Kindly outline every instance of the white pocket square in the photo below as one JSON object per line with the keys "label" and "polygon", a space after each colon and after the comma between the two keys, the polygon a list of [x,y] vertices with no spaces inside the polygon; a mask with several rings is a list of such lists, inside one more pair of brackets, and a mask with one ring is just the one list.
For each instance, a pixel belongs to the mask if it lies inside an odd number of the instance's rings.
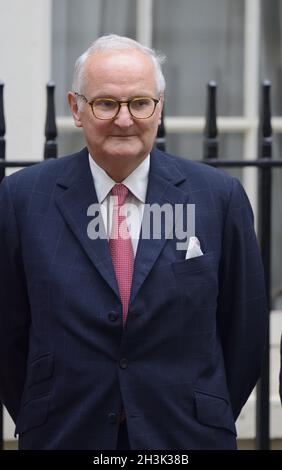
{"label": "white pocket square", "polygon": [[188,248],[187,250],[185,259],[189,259],[201,256],[203,255],[203,253],[200,246],[200,243],[197,237],[193,236],[189,238]]}

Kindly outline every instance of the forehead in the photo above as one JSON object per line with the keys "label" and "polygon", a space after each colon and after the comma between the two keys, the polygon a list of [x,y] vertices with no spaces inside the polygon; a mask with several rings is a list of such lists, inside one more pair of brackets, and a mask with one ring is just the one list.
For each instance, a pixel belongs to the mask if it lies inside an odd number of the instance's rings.
{"label": "forehead", "polygon": [[127,91],[125,92],[130,94],[130,90],[140,89],[140,93],[144,89],[143,93],[147,90],[148,93],[154,93],[156,88],[155,73],[155,68],[151,59],[140,51],[134,50],[125,50],[123,51],[115,51],[99,52],[94,54],[88,58],[85,65],[84,80],[84,84],[85,88],[97,94],[97,92],[110,93]]}

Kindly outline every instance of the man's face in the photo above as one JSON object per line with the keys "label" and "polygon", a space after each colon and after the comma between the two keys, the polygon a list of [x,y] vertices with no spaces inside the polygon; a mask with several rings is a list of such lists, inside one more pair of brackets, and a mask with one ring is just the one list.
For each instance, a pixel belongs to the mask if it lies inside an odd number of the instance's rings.
{"label": "man's face", "polygon": [[[75,121],[76,126],[82,127],[89,151],[98,164],[107,170],[118,163],[128,165],[133,169],[144,159],[151,150],[153,146],[161,116],[163,97],[158,104],[153,115],[146,119],[136,119],[131,116],[126,105],[122,105],[118,114],[115,118],[108,120],[100,120],[93,115],[91,108],[87,103],[83,102],[80,110],[76,106],[76,98],[73,93],[69,93],[69,102]],[[138,51],[132,50],[124,51],[112,51],[95,54],[87,59],[81,93],[89,100],[97,98],[111,98],[119,100],[126,100],[136,97],[145,97],[159,98],[156,87],[155,76],[155,70],[150,58]]]}

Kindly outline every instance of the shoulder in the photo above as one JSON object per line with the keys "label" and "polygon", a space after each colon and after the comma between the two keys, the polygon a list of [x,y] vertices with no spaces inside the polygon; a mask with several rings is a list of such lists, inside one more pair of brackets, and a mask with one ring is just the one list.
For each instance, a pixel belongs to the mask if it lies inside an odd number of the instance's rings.
{"label": "shoulder", "polygon": [[235,186],[240,185],[240,182],[226,172],[220,169],[214,167],[206,163],[194,161],[177,156],[172,155],[161,151],[155,150],[154,155],[155,158],[159,158],[163,160],[163,164],[171,168],[177,169],[180,174],[184,177],[187,185],[191,190],[202,189],[206,189],[218,191],[220,190],[229,193]]}
{"label": "shoulder", "polygon": [[53,159],[43,161],[22,169],[5,178],[12,184],[15,182],[22,182],[35,179],[39,177],[46,177],[54,175],[54,176],[58,176],[65,171],[68,166],[72,164],[73,161],[81,156],[84,150],[83,151],[69,155],[64,156]]}
{"label": "shoulder", "polygon": [[59,177],[74,166],[79,165],[79,162],[83,160],[85,161],[87,157],[87,150],[86,148],[78,152],[70,155],[64,156],[54,159],[47,160],[22,169],[4,178],[4,183],[10,188],[14,190],[31,190],[37,187],[49,185],[50,186],[56,182]]}
{"label": "shoulder", "polygon": [[202,162],[196,162],[155,150],[151,156],[161,162],[156,165],[164,173],[163,168],[165,168],[166,177],[175,179],[177,185],[180,190],[187,194],[190,200],[204,211],[210,208],[210,210],[231,211],[245,207],[248,213],[252,214],[251,206],[245,191],[241,183],[235,178],[224,171]]}

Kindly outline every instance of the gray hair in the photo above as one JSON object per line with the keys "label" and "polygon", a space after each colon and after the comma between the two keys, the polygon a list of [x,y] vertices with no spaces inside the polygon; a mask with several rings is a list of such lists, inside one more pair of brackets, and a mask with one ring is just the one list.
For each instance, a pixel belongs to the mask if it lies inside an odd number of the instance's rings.
{"label": "gray hair", "polygon": [[74,91],[81,93],[81,89],[83,81],[85,63],[88,57],[98,52],[102,52],[120,50],[126,50],[131,49],[140,51],[151,59],[155,69],[155,76],[158,93],[163,93],[165,89],[165,79],[161,67],[165,60],[165,56],[148,47],[144,46],[138,42],[130,38],[112,34],[98,38],[76,61],[74,71],[73,82],[72,86]]}

